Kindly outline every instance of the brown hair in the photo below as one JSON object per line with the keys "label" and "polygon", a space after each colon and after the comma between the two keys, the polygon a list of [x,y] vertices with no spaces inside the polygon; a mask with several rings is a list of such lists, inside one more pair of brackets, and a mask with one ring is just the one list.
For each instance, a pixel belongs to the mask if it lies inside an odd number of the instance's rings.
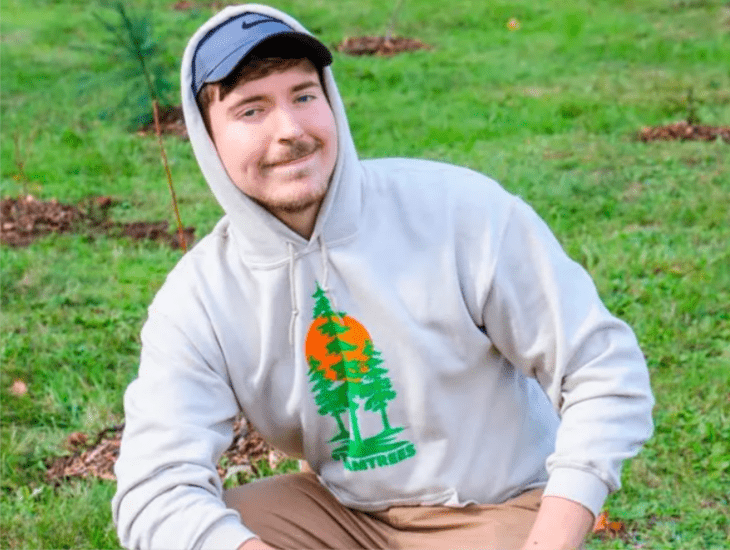
{"label": "brown hair", "polygon": [[[308,58],[292,58],[270,57],[260,58],[255,57],[244,59],[228,76],[219,81],[205,84],[196,97],[196,101],[207,130],[212,139],[209,109],[217,94],[219,102],[223,100],[230,92],[243,83],[262,78],[274,73],[282,72],[303,63]],[[322,69],[316,68],[319,78],[326,97],[327,95],[324,85]]]}

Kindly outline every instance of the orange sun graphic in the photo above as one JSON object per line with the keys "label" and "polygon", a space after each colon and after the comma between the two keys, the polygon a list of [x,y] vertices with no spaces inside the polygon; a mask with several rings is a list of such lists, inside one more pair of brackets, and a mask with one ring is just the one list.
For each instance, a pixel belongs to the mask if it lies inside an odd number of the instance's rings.
{"label": "orange sun graphic", "polygon": [[[319,330],[320,326],[327,322],[327,318],[319,317],[312,322],[308,331],[305,344],[305,353],[307,358],[313,357],[320,362],[318,369],[323,371],[325,378],[332,380],[338,380],[337,374],[332,367],[342,358],[338,355],[328,353],[327,346],[331,338],[322,334]],[[367,372],[365,363],[369,358],[363,353],[366,343],[370,339],[370,335],[362,324],[352,317],[346,315],[341,318],[335,317],[341,324],[349,329],[339,335],[340,340],[357,347],[351,350],[343,352],[344,359],[361,362],[360,372]],[[347,382],[359,382],[361,378],[353,379],[348,377]]]}

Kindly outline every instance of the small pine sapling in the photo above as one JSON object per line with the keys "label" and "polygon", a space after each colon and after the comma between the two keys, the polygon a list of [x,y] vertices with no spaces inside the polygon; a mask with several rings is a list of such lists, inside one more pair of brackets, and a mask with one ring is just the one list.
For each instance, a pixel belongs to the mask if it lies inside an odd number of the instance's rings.
{"label": "small pine sapling", "polygon": [[118,17],[116,21],[108,21],[97,14],[93,15],[109,33],[113,47],[130,66],[133,74],[144,81],[143,89],[146,93],[146,102],[151,106],[156,135],[162,162],[166,175],[177,227],[179,241],[183,252],[187,252],[187,244],[179,211],[176,194],[162,137],[160,122],[160,101],[171,87],[165,78],[162,64],[158,61],[160,49],[154,39],[151,14],[139,15],[128,11],[123,2],[115,2],[112,7]]}
{"label": "small pine sapling", "polygon": [[690,87],[687,92],[687,102],[686,113],[687,111],[686,121],[689,125],[694,126],[700,124],[700,120],[699,116],[697,112],[697,102],[694,96],[694,90]]}
{"label": "small pine sapling", "polygon": [[390,21],[385,33],[384,37],[386,41],[391,41],[393,37],[393,33],[396,25],[398,16],[401,8],[405,0],[397,0],[391,15]]}

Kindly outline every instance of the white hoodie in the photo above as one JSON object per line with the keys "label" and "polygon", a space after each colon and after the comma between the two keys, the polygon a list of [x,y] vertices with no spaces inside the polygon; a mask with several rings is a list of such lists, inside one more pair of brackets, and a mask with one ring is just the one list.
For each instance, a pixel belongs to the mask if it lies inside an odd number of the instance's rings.
{"label": "white hoodie", "polygon": [[207,181],[226,213],[215,229],[179,262],[156,297],[143,330],[140,372],[125,394],[126,425],[116,472],[119,484],[112,508],[122,545],[132,548],[234,548],[253,535],[221,500],[222,488],[215,464],[232,439],[232,419],[240,410],[267,440],[293,457],[305,458],[341,503],[360,510],[379,510],[398,504],[440,504],[497,503],[535,487],[581,503],[597,515],[608,492],[620,487],[620,466],[650,436],[652,399],[646,366],[631,329],[605,309],[587,272],[567,257],[545,224],[526,204],[483,175],[440,163],[401,159],[359,161],[331,69],[324,70],[325,84],[338,127],[339,153],[331,185],[308,241],[238,191],[227,175],[201,120],[191,89],[191,57],[197,43],[211,27],[245,10],[268,14],[306,32],[296,20],[267,6],[246,5],[226,8],[201,27],[189,42],[182,64],[183,107],[193,149]]}

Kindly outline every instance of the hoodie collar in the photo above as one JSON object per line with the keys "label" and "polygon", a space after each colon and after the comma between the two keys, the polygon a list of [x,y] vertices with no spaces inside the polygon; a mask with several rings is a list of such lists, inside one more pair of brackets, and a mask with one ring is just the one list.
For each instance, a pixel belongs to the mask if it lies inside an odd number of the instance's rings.
{"label": "hoodie collar", "polygon": [[361,210],[363,173],[353,142],[341,97],[329,66],[323,70],[324,83],[335,118],[338,136],[338,154],[330,186],[320,209],[311,238],[307,241],[239,190],[229,178],[205,127],[192,92],[192,57],[198,43],[210,29],[232,17],[245,12],[253,12],[278,18],[295,29],[310,34],[299,22],[279,10],[258,4],[246,4],[225,8],[202,25],[189,41],[183,57],[181,72],[181,84],[183,111],[193,150],[201,170],[216,198],[230,219],[231,230],[245,262],[252,266],[266,267],[288,261],[294,252],[316,247],[318,242],[325,242],[331,247],[356,233]]}

